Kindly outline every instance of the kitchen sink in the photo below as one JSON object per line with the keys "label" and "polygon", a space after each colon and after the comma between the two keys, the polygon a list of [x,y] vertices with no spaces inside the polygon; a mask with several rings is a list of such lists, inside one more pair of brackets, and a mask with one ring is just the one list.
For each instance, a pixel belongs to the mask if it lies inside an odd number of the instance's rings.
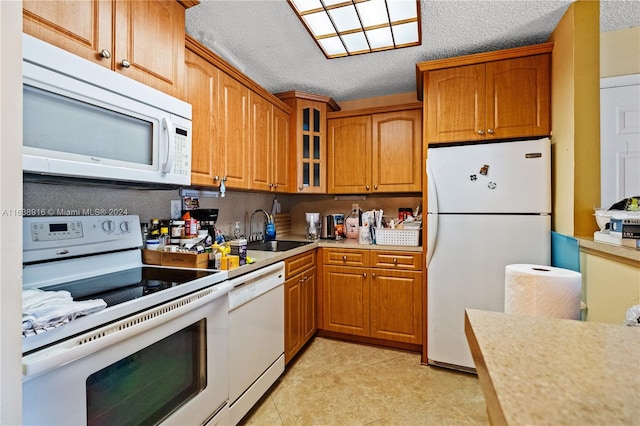
{"label": "kitchen sink", "polygon": [[299,247],[306,245],[311,243],[308,241],[301,241],[279,240],[273,240],[275,241],[259,242],[252,242],[247,245],[247,250],[268,251],[278,252],[290,250]]}

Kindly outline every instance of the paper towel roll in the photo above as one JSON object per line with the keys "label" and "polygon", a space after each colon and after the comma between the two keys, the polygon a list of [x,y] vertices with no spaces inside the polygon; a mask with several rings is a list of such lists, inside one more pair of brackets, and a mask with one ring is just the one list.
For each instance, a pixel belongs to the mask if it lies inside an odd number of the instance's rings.
{"label": "paper towel roll", "polygon": [[505,272],[505,313],[511,313],[569,319],[580,319],[581,283],[581,274],[571,270],[541,265],[523,264],[506,265]]}

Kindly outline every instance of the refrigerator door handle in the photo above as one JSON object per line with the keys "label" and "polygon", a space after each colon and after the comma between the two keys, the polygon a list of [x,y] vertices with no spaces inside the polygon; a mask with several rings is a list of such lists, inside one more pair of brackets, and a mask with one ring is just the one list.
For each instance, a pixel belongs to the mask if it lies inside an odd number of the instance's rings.
{"label": "refrigerator door handle", "polygon": [[427,251],[426,266],[428,267],[434,251],[436,242],[438,226],[438,211],[437,194],[435,180],[433,174],[433,172],[429,166],[429,162],[427,158],[426,162],[427,184],[427,243]]}

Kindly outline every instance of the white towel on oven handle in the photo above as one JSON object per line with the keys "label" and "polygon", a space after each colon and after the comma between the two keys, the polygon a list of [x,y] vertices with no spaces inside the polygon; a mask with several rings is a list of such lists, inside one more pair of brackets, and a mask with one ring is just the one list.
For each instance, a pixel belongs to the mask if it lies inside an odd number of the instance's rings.
{"label": "white towel on oven handle", "polygon": [[23,291],[23,307],[22,311],[23,315],[22,326],[23,331],[40,328],[53,327],[63,324],[80,316],[85,315],[102,310],[107,306],[103,299],[95,299],[83,301],[73,301],[71,294],[67,291],[45,291],[38,289],[28,289]]}

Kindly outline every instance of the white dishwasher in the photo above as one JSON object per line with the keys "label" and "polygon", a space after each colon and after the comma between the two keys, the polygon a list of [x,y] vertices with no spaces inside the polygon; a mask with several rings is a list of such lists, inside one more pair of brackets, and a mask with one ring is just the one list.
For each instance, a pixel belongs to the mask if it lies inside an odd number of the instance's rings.
{"label": "white dishwasher", "polygon": [[279,262],[231,280],[233,287],[229,294],[229,410],[231,424],[237,424],[278,378],[284,371],[284,262]]}

